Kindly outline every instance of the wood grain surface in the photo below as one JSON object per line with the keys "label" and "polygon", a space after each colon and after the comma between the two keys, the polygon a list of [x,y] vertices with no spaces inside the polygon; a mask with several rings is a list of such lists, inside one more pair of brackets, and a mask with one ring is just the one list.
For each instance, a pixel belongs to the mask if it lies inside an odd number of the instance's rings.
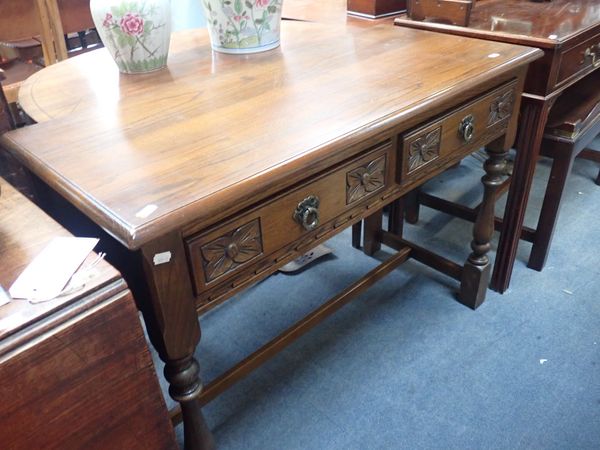
{"label": "wood grain surface", "polygon": [[[129,248],[134,248],[193,219],[209,224],[221,211],[238,210],[250,199],[258,201],[284,186],[316,173],[319,169],[352,156],[353,145],[394,127],[409,127],[443,109],[446,103],[468,98],[473,88],[538,57],[538,50],[385,26],[358,29],[286,21],[282,28],[282,47],[272,51],[243,57],[212,53],[204,29],[174,34],[168,69],[142,76],[120,76],[105,50],[98,50],[44,69],[25,84],[21,98],[24,109],[42,124],[7,133],[2,140],[25,164]],[[143,215],[148,204],[157,206],[151,214]],[[463,48],[461,59],[456,57],[455,48]]]}
{"label": "wood grain surface", "polygon": [[3,448],[12,450],[47,449],[157,449],[164,450],[177,448],[165,405],[159,387],[131,294],[126,289],[116,295],[91,295],[87,300],[95,305],[80,315],[65,321],[46,331],[13,352],[5,354],[0,347],[0,433]]}
{"label": "wood grain surface", "polygon": [[[174,436],[132,296],[120,274],[104,261],[97,265],[96,276],[76,293],[43,303],[31,304],[25,300],[13,300],[0,308],[0,447],[11,450],[88,448],[93,449],[123,448],[132,449],[176,449]],[[53,237],[70,235],[22,195],[0,178],[2,194],[0,200],[0,283],[7,288],[22,270]]]}
{"label": "wood grain surface", "polygon": [[[25,268],[50,241],[53,237],[70,235],[66,230],[26,199],[4,180],[0,178],[1,195],[0,200],[0,284],[7,290]],[[103,261],[96,266],[97,274],[88,284],[84,290],[46,302],[33,305],[25,300],[14,300],[7,305],[0,307],[0,339],[5,339],[15,333],[74,302],[91,292],[107,287],[121,279],[120,274],[111,266]],[[96,257],[92,253],[87,261]],[[125,284],[121,281],[121,291]]]}
{"label": "wood grain surface", "polygon": [[[572,39],[578,35],[594,28],[600,20],[600,4],[595,0],[556,0],[541,2],[533,2],[529,0],[479,0],[473,7],[468,28],[463,31],[474,37],[492,38],[496,36],[505,42],[522,43],[543,48],[552,48]],[[461,33],[461,27],[438,23],[415,22],[401,16],[396,20],[403,25],[418,28],[445,30],[456,34]]]}

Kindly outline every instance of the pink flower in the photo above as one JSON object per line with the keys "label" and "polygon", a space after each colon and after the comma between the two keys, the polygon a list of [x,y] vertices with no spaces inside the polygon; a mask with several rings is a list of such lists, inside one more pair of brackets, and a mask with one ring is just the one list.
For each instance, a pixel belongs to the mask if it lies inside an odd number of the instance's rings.
{"label": "pink flower", "polygon": [[233,17],[236,22],[239,22],[244,19],[244,20],[248,20],[250,18],[249,16],[241,15],[234,15]]}
{"label": "pink flower", "polygon": [[265,7],[269,5],[270,1],[271,0],[255,0],[255,5],[258,7]]}
{"label": "pink flower", "polygon": [[113,17],[111,13],[107,13],[104,19],[103,24],[104,27],[109,28],[113,23]]}
{"label": "pink flower", "polygon": [[127,13],[122,18],[120,22],[120,26],[123,32],[132,36],[138,36],[143,34],[144,28],[144,22],[142,18],[137,14]]}

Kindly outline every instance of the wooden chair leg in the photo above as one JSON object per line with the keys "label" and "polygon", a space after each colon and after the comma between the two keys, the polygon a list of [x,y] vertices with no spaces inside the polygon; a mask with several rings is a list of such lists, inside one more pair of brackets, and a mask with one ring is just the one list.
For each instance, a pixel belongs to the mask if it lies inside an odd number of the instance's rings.
{"label": "wooden chair leg", "polygon": [[396,200],[390,204],[388,226],[388,231],[397,235],[397,236],[401,237],[403,233],[404,213],[404,198],[399,198],[401,199]]}
{"label": "wooden chair leg", "polygon": [[552,165],[550,177],[547,185],[544,199],[538,222],[534,240],[527,267],[540,271],[542,270],[546,262],[559,212],[565,186],[574,161],[574,155],[570,154],[563,158],[555,158]]}
{"label": "wooden chair leg", "polygon": [[420,188],[417,188],[405,195],[404,199],[404,203],[405,217],[407,222],[411,224],[416,224],[419,219],[419,215],[420,207],[419,198]]}
{"label": "wooden chair leg", "polygon": [[362,223],[362,221],[359,221],[352,226],[352,246],[357,249],[359,249],[361,245]]}
{"label": "wooden chair leg", "polygon": [[484,189],[483,200],[477,214],[477,218],[473,228],[473,239],[471,243],[472,252],[469,256],[463,268],[459,297],[459,301],[474,310],[484,301],[490,277],[491,264],[487,255],[491,247],[490,241],[494,230],[494,212],[497,189],[502,185],[506,153],[501,147],[491,146],[487,150],[489,156],[484,164],[485,174],[482,178]]}
{"label": "wooden chair leg", "polygon": [[363,252],[368,255],[371,256],[381,248],[381,243],[379,237],[382,227],[382,222],[383,210],[381,209],[368,216],[364,221]]}

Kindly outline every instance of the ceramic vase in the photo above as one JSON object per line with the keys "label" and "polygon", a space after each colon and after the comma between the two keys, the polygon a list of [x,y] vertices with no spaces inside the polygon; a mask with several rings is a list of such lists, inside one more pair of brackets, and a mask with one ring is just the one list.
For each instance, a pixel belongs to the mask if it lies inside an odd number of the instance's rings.
{"label": "ceramic vase", "polygon": [[95,25],[101,39],[122,73],[143,73],[157,70],[166,66],[170,40],[171,21],[170,14],[170,0],[139,0],[135,1],[117,0],[90,0],[90,8]]}
{"label": "ceramic vase", "polygon": [[242,54],[261,52],[279,47],[282,0],[200,0],[203,5],[213,50],[220,52]]}

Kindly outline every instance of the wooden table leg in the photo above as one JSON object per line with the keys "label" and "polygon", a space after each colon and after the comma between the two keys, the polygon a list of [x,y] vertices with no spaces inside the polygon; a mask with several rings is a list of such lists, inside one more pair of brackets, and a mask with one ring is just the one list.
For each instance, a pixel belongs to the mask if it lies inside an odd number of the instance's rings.
{"label": "wooden table leg", "polygon": [[407,222],[411,224],[416,224],[419,219],[420,205],[419,196],[421,189],[419,186],[408,193],[404,197],[404,201],[405,217]]}
{"label": "wooden table leg", "polygon": [[555,101],[529,97],[525,95],[522,97],[521,112],[517,142],[517,153],[514,165],[512,178],[504,214],[503,225],[496,256],[490,287],[494,290],[502,293],[508,288],[520,238],[529,194],[538,157],[543,134],[549,111]]}
{"label": "wooden table leg", "polygon": [[145,245],[142,249],[142,262],[151,303],[141,304],[150,339],[166,365],[164,374],[169,384],[169,392],[172,398],[180,403],[183,417],[185,450],[210,450],[215,448],[213,439],[204,419],[198,399],[202,390],[202,384],[199,377],[199,366],[193,355],[196,347],[200,340],[200,327],[198,322],[191,282],[186,262],[185,252],[181,236],[175,233]]}
{"label": "wooden table leg", "polygon": [[537,226],[534,240],[528,263],[528,267],[538,271],[542,270],[546,262],[559,212],[564,190],[567,180],[572,168],[575,157],[573,150],[562,152],[556,152],[558,156],[553,159],[552,167],[549,180],[547,185],[543,203]]}
{"label": "wooden table leg", "polygon": [[382,222],[383,210],[379,209],[369,216],[364,219],[363,252],[368,255],[371,256],[381,248],[381,242],[379,238],[379,235],[382,229]]}
{"label": "wooden table leg", "polygon": [[389,208],[388,231],[395,234],[401,238],[403,234],[403,230],[405,211],[404,205],[406,200],[402,197],[390,203]]}
{"label": "wooden table leg", "polygon": [[482,178],[484,189],[483,200],[477,213],[477,217],[473,229],[473,239],[471,243],[472,252],[469,256],[463,268],[459,297],[459,301],[474,310],[484,301],[489,281],[490,267],[489,257],[487,255],[491,247],[490,241],[494,230],[494,212],[497,189],[502,185],[507,152],[502,148],[505,140],[501,139],[490,144],[486,149],[489,156],[484,165],[485,174]]}

